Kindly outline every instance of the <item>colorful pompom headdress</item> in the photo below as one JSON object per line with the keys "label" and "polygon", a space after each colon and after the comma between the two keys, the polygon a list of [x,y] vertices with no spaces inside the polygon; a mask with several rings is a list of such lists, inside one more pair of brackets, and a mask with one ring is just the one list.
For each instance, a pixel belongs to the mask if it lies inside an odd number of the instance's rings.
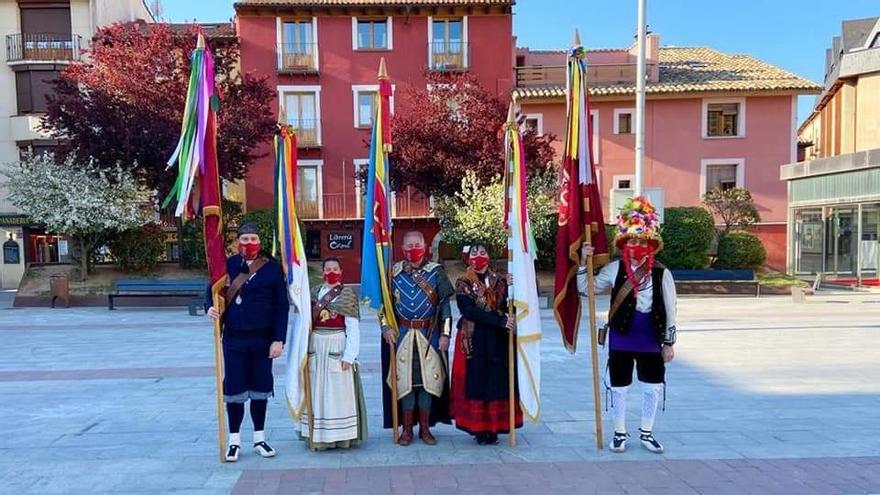
{"label": "colorful pompom headdress", "polygon": [[621,250],[629,238],[646,239],[653,248],[655,253],[662,249],[663,244],[660,234],[660,220],[653,205],[643,196],[628,199],[619,211],[615,240],[615,245]]}

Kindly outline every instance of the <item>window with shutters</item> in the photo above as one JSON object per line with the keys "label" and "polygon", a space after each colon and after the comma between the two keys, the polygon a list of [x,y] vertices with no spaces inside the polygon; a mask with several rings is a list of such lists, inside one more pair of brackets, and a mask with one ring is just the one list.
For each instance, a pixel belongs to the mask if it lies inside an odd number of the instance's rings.
{"label": "window with shutters", "polygon": [[723,100],[704,100],[703,105],[703,138],[724,138],[745,137],[745,99],[725,99]]}
{"label": "window with shutters", "polygon": [[701,194],[718,189],[722,191],[744,186],[744,159],[738,158],[736,159],[712,159],[702,160],[701,167]]}

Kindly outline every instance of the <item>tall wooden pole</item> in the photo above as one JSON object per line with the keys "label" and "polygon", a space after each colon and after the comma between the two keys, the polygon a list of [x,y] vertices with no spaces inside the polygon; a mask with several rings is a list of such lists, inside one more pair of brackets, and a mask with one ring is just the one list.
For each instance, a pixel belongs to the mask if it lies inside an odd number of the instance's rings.
{"label": "tall wooden pole", "polygon": [[307,405],[308,423],[307,422],[308,434],[308,448],[313,451],[315,450],[313,437],[314,433],[314,410],[312,389],[311,374],[310,357],[312,342],[311,321],[310,324],[310,331],[307,340],[306,365],[303,378],[305,397]]}
{"label": "tall wooden pole", "polygon": [[221,463],[226,463],[226,432],[227,428],[226,421],[226,414],[223,397],[223,386],[224,366],[222,348],[222,324],[221,320],[225,304],[218,292],[214,291],[213,296],[213,306],[220,310],[221,316],[214,320],[214,337],[215,371],[216,399],[216,408],[218,431],[218,437],[219,455]]}
{"label": "tall wooden pole", "polygon": [[[509,336],[508,349],[508,370],[509,392],[509,433],[508,437],[510,447],[516,447],[516,439],[515,408],[516,404],[515,391],[515,375],[514,371],[516,362],[515,341],[515,330],[509,328],[508,332]],[[516,312],[512,301],[508,295],[509,312],[509,316],[514,322],[516,318]]]}
{"label": "tall wooden pole", "polygon": [[397,373],[396,366],[396,344],[392,343],[389,343],[389,368],[391,395],[392,431],[393,431],[392,438],[393,444],[398,444],[399,438],[398,394]]}
{"label": "tall wooden pole", "polygon": [[[586,261],[588,294],[588,304],[592,370],[593,386],[594,412],[597,449],[602,450],[604,445],[601,403],[600,385],[599,381],[598,348],[595,309],[595,281],[593,272],[594,268],[593,256],[591,255],[586,257]],[[585,228],[585,245],[591,246],[591,228],[588,224]]]}

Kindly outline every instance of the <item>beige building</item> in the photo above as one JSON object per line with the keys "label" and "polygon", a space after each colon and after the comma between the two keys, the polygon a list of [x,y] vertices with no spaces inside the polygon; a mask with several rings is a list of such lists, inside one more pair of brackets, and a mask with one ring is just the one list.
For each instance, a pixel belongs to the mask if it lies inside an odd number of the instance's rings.
{"label": "beige building", "polygon": [[[4,59],[0,65],[0,165],[17,161],[21,151],[30,147],[38,152],[50,149],[54,144],[39,128],[41,117],[46,107],[46,95],[51,89],[50,83],[65,66],[81,58],[81,50],[86,48],[97,27],[113,23],[137,20],[152,22],[153,18],[143,0],[0,0],[0,34],[5,41]],[[0,289],[17,288],[27,263],[56,263],[68,260],[67,242],[33,224],[9,203],[4,185],[0,177],[0,244],[4,244],[0,270]]]}
{"label": "beige building", "polygon": [[841,35],[834,38],[826,54],[825,86],[811,114],[799,129],[800,161],[782,166],[781,179],[788,181],[788,231],[789,239],[788,268],[791,273],[805,275],[820,273],[829,281],[849,285],[879,285],[878,268],[880,264],[880,17],[851,20],[842,22]]}

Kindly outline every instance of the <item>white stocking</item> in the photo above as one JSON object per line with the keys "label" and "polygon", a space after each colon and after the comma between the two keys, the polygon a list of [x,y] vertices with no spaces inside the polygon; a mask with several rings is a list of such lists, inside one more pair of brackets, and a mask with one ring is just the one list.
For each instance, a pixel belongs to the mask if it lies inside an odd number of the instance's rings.
{"label": "white stocking", "polygon": [[651,432],[653,429],[657,409],[660,402],[663,388],[663,383],[655,384],[640,382],[642,387],[643,394],[641,422],[641,429],[646,432]]}
{"label": "white stocking", "polygon": [[614,430],[617,433],[626,433],[626,427],[625,423],[626,415],[626,401],[628,389],[628,385],[623,387],[611,387],[612,395],[612,407]]}

